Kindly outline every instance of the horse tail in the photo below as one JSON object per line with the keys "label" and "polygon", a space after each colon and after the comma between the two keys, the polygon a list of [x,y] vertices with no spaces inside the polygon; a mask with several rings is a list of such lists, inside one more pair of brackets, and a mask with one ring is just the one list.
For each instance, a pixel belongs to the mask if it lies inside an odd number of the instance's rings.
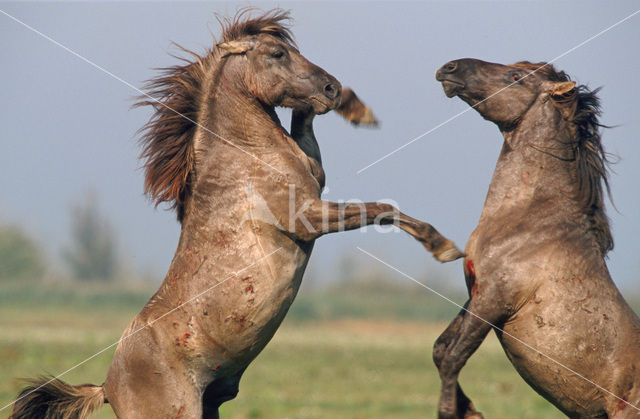
{"label": "horse tail", "polygon": [[28,381],[29,386],[22,390],[15,402],[12,414],[8,419],[80,419],[85,418],[107,401],[102,387],[88,384],[74,386],[57,379],[43,376],[39,378]]}

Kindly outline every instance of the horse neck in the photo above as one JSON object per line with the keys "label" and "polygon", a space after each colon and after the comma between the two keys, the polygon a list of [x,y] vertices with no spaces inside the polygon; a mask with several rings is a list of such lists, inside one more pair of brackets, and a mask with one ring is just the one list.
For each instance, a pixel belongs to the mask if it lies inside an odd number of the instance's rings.
{"label": "horse neck", "polygon": [[230,184],[251,175],[251,172],[257,169],[269,171],[274,170],[265,163],[270,160],[268,154],[273,147],[273,142],[282,135],[280,122],[274,110],[260,103],[250,92],[238,75],[237,68],[221,64],[217,70],[208,72],[210,78],[203,84],[206,93],[202,95],[197,119],[198,123],[194,133],[195,167],[191,195],[187,200],[177,254],[184,248],[206,248],[211,240],[210,234],[200,234],[201,226],[210,224],[211,218],[218,218],[207,203],[218,195],[214,189],[220,184]]}
{"label": "horse neck", "polygon": [[[219,69],[212,73],[203,88],[208,92],[202,96],[199,117],[199,125],[196,135],[196,149],[201,153],[218,153],[212,145],[222,142],[246,149],[260,149],[269,144],[269,140],[281,127],[279,119],[273,108],[263,105],[251,92],[245,81],[241,65],[236,62],[228,64],[224,62],[219,65]],[[206,144],[197,144],[203,140]]]}
{"label": "horse neck", "polygon": [[568,217],[578,211],[578,204],[571,198],[576,195],[577,183],[575,177],[575,157],[570,146],[573,134],[568,124],[555,109],[551,103],[539,100],[527,113],[515,129],[502,131],[504,142],[491,183],[481,218],[501,218],[510,213],[526,211],[528,218],[545,217],[546,209],[553,208],[555,212],[562,208]]}

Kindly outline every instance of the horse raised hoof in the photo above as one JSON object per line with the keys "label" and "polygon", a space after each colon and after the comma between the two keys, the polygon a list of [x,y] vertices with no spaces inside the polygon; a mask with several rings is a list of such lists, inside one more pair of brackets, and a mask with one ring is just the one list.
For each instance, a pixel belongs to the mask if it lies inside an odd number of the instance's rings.
{"label": "horse raised hoof", "polygon": [[484,417],[481,413],[474,410],[470,411],[468,411],[461,415],[459,411],[457,414],[451,414],[447,413],[439,412],[438,417],[438,419],[484,419]]}
{"label": "horse raised hoof", "polygon": [[465,256],[463,252],[459,250],[453,242],[449,242],[433,253],[434,257],[439,261],[443,263],[452,261],[456,260]]}
{"label": "horse raised hoof", "polygon": [[340,114],[344,119],[356,126],[364,126],[375,127],[379,126],[379,122],[373,113],[370,107],[364,104],[352,90],[348,88],[344,88],[342,91],[341,100],[341,104],[336,108],[336,112]]}

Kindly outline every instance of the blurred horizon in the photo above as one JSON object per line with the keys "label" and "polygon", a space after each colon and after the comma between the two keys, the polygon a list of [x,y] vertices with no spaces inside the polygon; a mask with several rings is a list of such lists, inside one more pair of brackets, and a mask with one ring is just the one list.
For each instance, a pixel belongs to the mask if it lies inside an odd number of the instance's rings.
{"label": "blurred horizon", "polygon": [[[316,119],[315,128],[322,152],[328,187],[322,198],[334,201],[356,199],[366,201],[393,199],[405,213],[430,223],[462,249],[477,222],[502,141],[497,129],[474,112],[468,112],[358,175],[359,170],[467,108],[460,100],[447,99],[432,74],[447,60],[468,56],[501,63],[552,60],[636,10],[633,2],[617,2],[613,5],[596,2],[435,2],[381,3],[286,2],[254,2],[262,11],[277,6],[291,10],[292,29],[302,54],[354,89],[382,122],[380,130],[354,129],[333,113]],[[137,157],[136,132],[150,116],[150,109],[129,109],[138,93],[1,14],[0,38],[4,40],[1,56],[6,83],[0,112],[3,152],[0,156],[0,225],[18,225],[42,245],[56,274],[64,273],[60,250],[69,245],[73,205],[93,192],[97,207],[114,230],[122,263],[132,274],[161,281],[171,261],[180,229],[173,212],[154,208],[142,194],[143,175]],[[211,45],[211,33],[220,34],[214,12],[227,17],[246,4],[218,2],[176,4],[160,2],[126,3],[1,3],[0,8],[137,87],[157,74],[153,68],[175,65],[173,41],[198,52]],[[633,43],[640,35],[637,15],[556,61],[554,65],[592,88],[604,86],[599,95],[603,106],[602,123],[616,128],[603,130],[605,149],[620,157],[611,174],[612,194],[617,210],[607,202],[616,245],[608,260],[613,279],[623,292],[636,291],[640,264],[635,254],[640,227],[640,144],[635,139],[640,127],[640,113],[634,108],[640,87],[625,76],[640,72],[640,60]],[[383,234],[370,230],[322,236],[317,243],[304,281],[329,282],[341,276],[345,259],[361,270],[378,263],[356,249],[358,245],[408,274],[457,291],[465,289],[460,263],[439,264],[405,233]],[[379,265],[392,281],[405,282],[405,278]],[[284,126],[288,126],[288,111],[279,111]]]}

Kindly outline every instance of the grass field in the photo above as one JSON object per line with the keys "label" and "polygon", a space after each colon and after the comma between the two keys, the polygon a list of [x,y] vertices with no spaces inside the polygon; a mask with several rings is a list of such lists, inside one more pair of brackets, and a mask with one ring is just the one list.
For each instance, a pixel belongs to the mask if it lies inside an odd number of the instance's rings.
{"label": "grass field", "polygon": [[[454,307],[434,308],[439,302],[421,295],[426,308],[418,308],[417,314],[436,312],[435,321],[416,321],[415,314],[406,309],[407,299],[391,295],[378,299],[383,309],[366,311],[365,307],[376,304],[375,292],[359,298],[351,296],[355,312],[345,316],[338,308],[346,305],[349,294],[341,291],[330,298],[326,295],[301,295],[287,319],[272,341],[244,375],[239,396],[222,407],[222,417],[231,418],[402,418],[435,417],[440,381],[431,360],[431,345],[447,323],[437,319],[452,317],[458,310]],[[132,287],[116,290],[99,286],[14,286],[0,286],[0,377],[0,409],[11,402],[20,388],[18,377],[32,377],[42,373],[59,374],[117,340],[128,323],[153,291],[152,287]],[[487,418],[559,418],[564,416],[529,388],[515,372],[492,334],[464,368],[461,378],[463,387]],[[76,384],[88,382],[98,384],[103,382],[115,346],[65,375],[64,380]],[[94,418],[113,418],[110,408],[104,407]],[[0,417],[6,417],[10,411],[9,407],[0,412]],[[420,300],[409,303],[420,305]]]}

